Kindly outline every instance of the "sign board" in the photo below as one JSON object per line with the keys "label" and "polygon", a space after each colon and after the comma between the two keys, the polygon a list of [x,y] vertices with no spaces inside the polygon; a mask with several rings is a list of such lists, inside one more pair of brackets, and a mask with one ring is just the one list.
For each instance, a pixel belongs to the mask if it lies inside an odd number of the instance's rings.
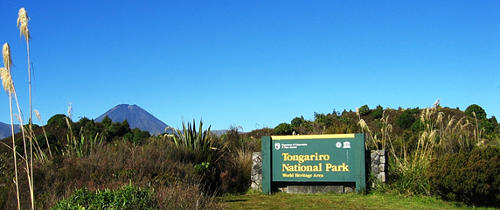
{"label": "sign board", "polygon": [[310,135],[288,136],[280,136],[262,137],[262,144],[263,166],[263,192],[270,193],[273,182],[349,182],[355,182],[357,192],[362,190],[366,187],[365,172],[365,143],[364,134],[335,134],[333,135]]}

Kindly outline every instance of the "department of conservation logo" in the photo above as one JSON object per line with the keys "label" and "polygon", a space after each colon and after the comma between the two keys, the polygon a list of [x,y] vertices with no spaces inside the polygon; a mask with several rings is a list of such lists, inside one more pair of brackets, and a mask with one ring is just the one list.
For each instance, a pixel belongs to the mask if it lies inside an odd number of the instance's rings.
{"label": "department of conservation logo", "polygon": [[281,147],[280,143],[275,143],[275,145],[274,145],[276,150],[279,150]]}

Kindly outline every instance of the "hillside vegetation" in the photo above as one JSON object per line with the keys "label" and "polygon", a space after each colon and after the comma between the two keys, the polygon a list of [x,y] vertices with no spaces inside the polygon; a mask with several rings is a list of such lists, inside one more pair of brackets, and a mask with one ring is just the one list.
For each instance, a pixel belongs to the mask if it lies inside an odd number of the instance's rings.
{"label": "hillside vegetation", "polygon": [[[36,207],[44,209],[51,207],[64,198],[70,198],[73,192],[92,192],[97,190],[118,189],[124,186],[135,186],[150,192],[153,208],[171,208],[174,202],[179,208],[203,207],[222,208],[215,196],[230,193],[246,193],[250,185],[251,153],[260,150],[260,137],[267,135],[351,133],[362,132],[366,134],[367,149],[386,149],[390,155],[388,182],[384,184],[375,182],[369,190],[381,193],[396,193],[406,195],[436,195],[448,200],[462,201],[472,205],[499,205],[500,174],[499,127],[494,116],[488,119],[482,109],[475,110],[471,115],[468,111],[472,105],[465,112],[457,109],[438,107],[423,109],[365,109],[361,107],[358,112],[335,112],[324,114],[315,113],[315,120],[306,120],[302,117],[296,117],[289,123],[283,123],[273,128],[258,129],[247,133],[240,133],[236,127],[221,136],[214,135],[201,123],[187,123],[182,130],[177,130],[172,134],[153,136],[137,129],[131,130],[126,121],[118,123],[105,118],[101,124],[85,118],[73,123],[68,116],[62,114],[51,117],[44,127],[33,125],[32,133],[35,143],[33,171]],[[13,182],[13,162],[8,145],[2,145],[0,149],[0,164],[2,168],[0,180],[0,206],[6,209],[16,208],[16,191]],[[21,206],[29,206],[28,183],[21,181],[27,179],[25,172],[20,174]],[[22,149],[22,135],[16,134],[16,142]],[[18,162],[20,169],[24,166]]]}

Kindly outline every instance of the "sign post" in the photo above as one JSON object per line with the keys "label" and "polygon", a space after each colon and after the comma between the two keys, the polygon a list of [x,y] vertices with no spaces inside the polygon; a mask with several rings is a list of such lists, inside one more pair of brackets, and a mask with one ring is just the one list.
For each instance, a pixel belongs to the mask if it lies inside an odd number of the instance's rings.
{"label": "sign post", "polygon": [[263,183],[262,184],[264,193],[270,193],[274,182],[307,183],[333,183],[355,183],[356,191],[363,191],[366,187],[365,162],[365,141],[364,134],[334,134],[330,135],[310,135],[288,136],[266,136],[262,138]]}

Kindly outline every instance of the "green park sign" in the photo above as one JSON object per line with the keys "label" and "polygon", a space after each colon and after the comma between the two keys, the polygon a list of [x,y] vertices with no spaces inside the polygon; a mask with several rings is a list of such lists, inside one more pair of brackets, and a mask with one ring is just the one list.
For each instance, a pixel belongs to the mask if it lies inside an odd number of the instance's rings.
{"label": "green park sign", "polygon": [[364,190],[366,186],[365,173],[365,141],[364,134],[334,134],[332,135],[313,135],[279,136],[266,136],[262,137],[262,159],[263,163],[262,172],[262,185],[264,193],[270,193],[272,186],[276,183],[312,183],[316,182],[331,183],[354,183],[358,192]]}

